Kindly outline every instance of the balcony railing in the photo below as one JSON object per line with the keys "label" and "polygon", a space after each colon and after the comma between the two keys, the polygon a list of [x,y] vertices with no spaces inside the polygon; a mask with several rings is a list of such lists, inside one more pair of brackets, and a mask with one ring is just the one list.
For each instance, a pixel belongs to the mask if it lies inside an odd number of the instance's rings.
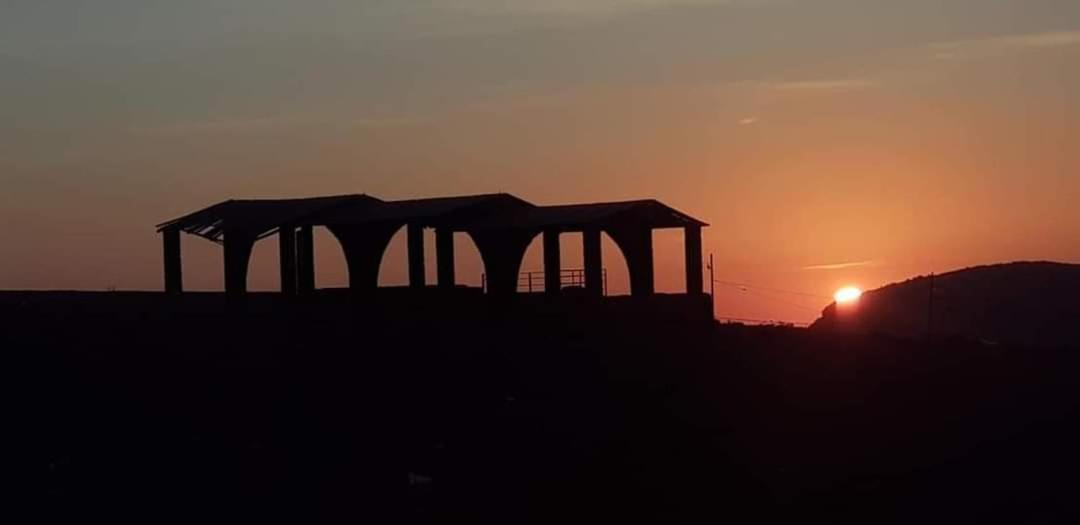
{"label": "balcony railing", "polygon": [[[528,271],[519,273],[517,289],[518,293],[540,293],[545,291],[545,276],[543,271]],[[573,288],[584,288],[586,284],[585,269],[564,269],[559,272],[560,289]],[[603,268],[601,273],[602,277],[602,292],[604,296],[608,296],[608,284],[607,269]],[[486,293],[486,273],[481,276],[484,290]]]}

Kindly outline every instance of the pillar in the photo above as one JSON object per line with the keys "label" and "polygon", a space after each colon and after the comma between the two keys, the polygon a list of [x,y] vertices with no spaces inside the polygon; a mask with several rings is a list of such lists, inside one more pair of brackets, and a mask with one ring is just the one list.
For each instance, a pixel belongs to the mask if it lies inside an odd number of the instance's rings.
{"label": "pillar", "polygon": [[353,294],[362,296],[371,293],[378,288],[379,271],[384,253],[393,237],[403,225],[395,223],[374,225],[332,225],[327,227],[340,243],[347,263],[349,282],[349,287]]}
{"label": "pillar", "polygon": [[438,287],[446,289],[454,288],[456,284],[455,267],[454,238],[454,231],[444,228],[440,228],[436,230],[436,243],[437,271]]}
{"label": "pillar", "polygon": [[282,226],[279,231],[279,262],[281,281],[281,291],[284,296],[295,296],[297,293],[297,278],[298,274],[297,270],[296,229],[292,226]]}
{"label": "pillar", "polygon": [[649,296],[655,294],[654,265],[654,260],[652,236],[652,231],[648,227],[635,232],[634,237],[637,248],[634,255],[635,260],[631,267],[631,296]]}
{"label": "pillar", "polygon": [[414,224],[409,224],[407,228],[408,264],[409,286],[412,288],[424,288],[426,285],[426,273],[424,261],[424,232],[422,226]]}
{"label": "pillar", "polygon": [[183,290],[182,265],[181,244],[181,231],[177,228],[170,228],[162,231],[164,255],[164,277],[165,293],[172,295],[182,294]]}
{"label": "pillar", "polygon": [[247,291],[247,282],[248,266],[255,239],[254,237],[241,232],[226,232],[224,239],[225,287],[226,297],[235,298],[243,296]]}
{"label": "pillar", "polygon": [[599,296],[603,296],[603,275],[601,241],[601,232],[598,230],[585,230],[583,233],[583,241],[585,280],[585,286],[586,290],[590,295]]}
{"label": "pillar", "polygon": [[648,227],[634,227],[608,230],[608,232],[619,247],[625,257],[629,273],[632,296],[649,296],[655,293],[654,271],[654,261],[652,235],[652,230]]}
{"label": "pillar", "polygon": [[510,231],[475,231],[469,232],[479,250],[484,263],[488,294],[498,296],[511,296],[516,293],[518,284],[521,262],[528,247],[538,232],[535,231],[508,230]]}
{"label": "pillar", "polygon": [[686,268],[686,289],[688,294],[695,295],[703,294],[703,268],[702,239],[702,228],[698,225],[684,227],[685,260]]}
{"label": "pillar", "polygon": [[544,283],[546,294],[555,295],[561,293],[561,248],[559,240],[559,232],[553,230],[543,232]]}
{"label": "pillar", "polygon": [[296,263],[297,275],[297,289],[299,294],[304,295],[311,295],[315,290],[314,240],[313,226],[303,226],[299,228],[296,239],[296,247],[297,259]]}

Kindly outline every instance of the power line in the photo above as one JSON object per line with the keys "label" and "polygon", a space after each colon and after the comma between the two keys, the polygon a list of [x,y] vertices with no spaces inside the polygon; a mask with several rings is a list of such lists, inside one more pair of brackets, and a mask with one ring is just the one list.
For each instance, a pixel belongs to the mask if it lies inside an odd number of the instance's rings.
{"label": "power line", "polygon": [[[795,291],[764,287],[760,287],[746,283],[740,283],[713,279],[713,283],[739,288],[742,292],[753,294],[748,297],[755,297],[759,299],[776,303],[780,303],[807,311],[816,313],[820,311],[820,306],[810,306],[776,296],[777,295],[788,295],[812,298],[816,300],[827,299],[821,295]],[[731,317],[718,317],[718,320],[764,324],[783,324],[808,327],[810,323],[789,321]],[[714,301],[716,296],[714,292]]]}
{"label": "power line", "polygon": [[[737,288],[741,291],[753,294],[752,297],[774,302],[781,303],[808,311],[819,312],[820,306],[810,306],[775,296],[780,295],[809,298],[816,300],[832,300],[830,296],[799,291],[759,286],[748,283],[720,280],[713,278],[711,283]],[[783,324],[807,327],[811,323],[732,317],[717,317],[718,320],[764,324]],[[714,292],[714,301],[716,296]]]}
{"label": "power line", "polygon": [[741,288],[747,290],[753,290],[808,297],[819,299],[832,299],[831,297],[819,294],[765,287],[758,286],[746,283],[735,282],[719,280],[714,280],[715,283],[723,285]]}
{"label": "power line", "polygon": [[809,311],[817,312],[821,309],[819,307],[815,307],[809,306],[785,299],[780,298],[761,294],[759,294],[758,297],[768,300],[777,302],[803,309]]}

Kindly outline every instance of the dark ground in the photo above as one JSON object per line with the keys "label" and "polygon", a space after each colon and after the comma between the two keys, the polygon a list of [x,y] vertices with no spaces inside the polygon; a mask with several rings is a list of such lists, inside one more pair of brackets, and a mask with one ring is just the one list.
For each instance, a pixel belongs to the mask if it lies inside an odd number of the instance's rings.
{"label": "dark ground", "polygon": [[1077,483],[1080,352],[1067,349],[1012,348],[957,341],[926,343],[800,330],[610,319],[589,323],[556,315],[528,316],[526,307],[507,305],[466,313],[446,309],[277,307],[246,314],[198,314],[171,309],[156,296],[119,300],[115,294],[79,298],[38,295],[31,301],[10,294],[0,298],[0,340],[14,403],[4,432],[15,435],[16,481],[37,521],[112,520],[166,521],[423,522],[671,522],[771,521],[820,518],[865,522],[1074,521]]}

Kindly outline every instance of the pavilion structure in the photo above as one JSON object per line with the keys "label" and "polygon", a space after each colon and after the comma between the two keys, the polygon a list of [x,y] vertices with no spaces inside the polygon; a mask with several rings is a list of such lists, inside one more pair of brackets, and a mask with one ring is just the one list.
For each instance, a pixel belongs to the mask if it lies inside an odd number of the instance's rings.
{"label": "pavilion structure", "polygon": [[536,236],[543,236],[544,293],[560,294],[560,234],[581,232],[584,245],[585,289],[588,294],[603,295],[601,233],[607,233],[626,257],[632,296],[649,296],[655,294],[652,230],[678,228],[685,232],[686,294],[703,294],[702,229],[708,225],[655,200],[547,206],[537,206],[510,194],[497,194],[387,201],[363,194],[298,199],[228,200],[156,226],[163,239],[165,288],[170,295],[183,293],[181,232],[201,237],[223,245],[226,296],[237,297],[246,294],[248,267],[254,245],[263,238],[279,235],[281,284],[283,295],[307,295],[315,292],[313,227],[326,227],[341,244],[348,268],[349,288],[358,295],[377,289],[380,262],[393,236],[404,227],[407,232],[409,287],[425,289],[424,229],[434,229],[438,288],[455,288],[454,233],[464,232],[472,238],[484,263],[488,294],[502,296],[516,294],[520,269],[525,252]]}

